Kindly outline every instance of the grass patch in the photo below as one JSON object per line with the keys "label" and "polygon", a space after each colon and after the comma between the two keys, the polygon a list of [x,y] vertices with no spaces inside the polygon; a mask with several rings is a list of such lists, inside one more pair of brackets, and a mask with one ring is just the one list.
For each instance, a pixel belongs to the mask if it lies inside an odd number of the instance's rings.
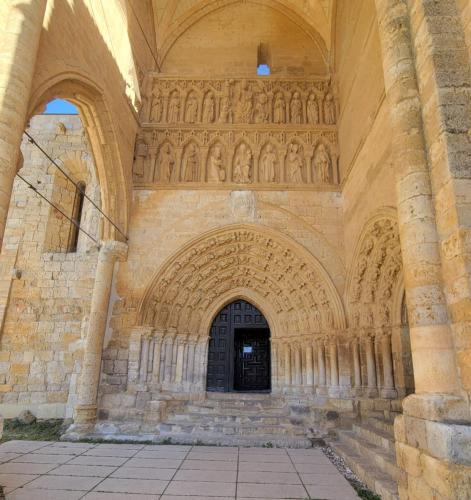
{"label": "grass patch", "polygon": [[1,442],[4,442],[12,440],[21,440],[58,441],[61,435],[65,430],[64,419],[57,419],[39,420],[31,424],[22,424],[16,419],[8,419],[4,421],[4,428]]}
{"label": "grass patch", "polygon": [[365,500],[381,500],[381,497],[370,490],[365,488],[360,488],[353,485],[359,497]]}

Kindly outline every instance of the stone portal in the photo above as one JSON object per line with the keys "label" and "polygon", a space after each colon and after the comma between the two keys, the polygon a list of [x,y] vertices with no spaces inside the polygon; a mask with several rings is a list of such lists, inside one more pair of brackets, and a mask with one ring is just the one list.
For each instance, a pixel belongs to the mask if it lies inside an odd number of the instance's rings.
{"label": "stone portal", "polygon": [[270,332],[268,324],[262,313],[251,304],[243,300],[238,300],[226,305],[218,314],[211,325],[208,355],[207,384],[207,391],[222,392],[240,391],[244,392],[255,391],[269,391],[271,386],[270,373]]}

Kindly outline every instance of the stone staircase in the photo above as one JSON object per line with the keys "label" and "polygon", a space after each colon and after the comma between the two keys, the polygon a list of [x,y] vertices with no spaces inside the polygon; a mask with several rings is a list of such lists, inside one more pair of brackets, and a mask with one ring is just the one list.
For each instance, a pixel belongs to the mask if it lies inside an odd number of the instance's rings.
{"label": "stone staircase", "polygon": [[358,423],[354,423],[351,430],[338,430],[338,440],[329,443],[336,453],[341,456],[353,472],[371,489],[381,496],[382,500],[395,500],[399,499],[397,486],[401,473],[396,464],[393,423],[396,412],[389,412],[385,415],[377,415],[365,417]]}
{"label": "stone staircase", "polygon": [[312,442],[306,435],[303,415],[293,407],[289,406],[284,400],[270,394],[230,393],[208,393],[206,400],[195,402],[190,401],[177,410],[173,410],[162,423],[158,424],[159,440],[171,439],[173,443],[199,444],[263,446],[305,448],[312,447]]}

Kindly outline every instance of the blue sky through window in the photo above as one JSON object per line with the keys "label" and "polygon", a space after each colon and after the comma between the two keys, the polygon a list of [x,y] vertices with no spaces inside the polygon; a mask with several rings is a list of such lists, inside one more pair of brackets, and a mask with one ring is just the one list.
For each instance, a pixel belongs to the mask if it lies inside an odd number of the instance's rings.
{"label": "blue sky through window", "polygon": [[257,69],[257,75],[263,76],[266,75],[270,75],[270,68],[268,65],[264,64],[260,64]]}
{"label": "blue sky through window", "polygon": [[78,115],[78,109],[74,105],[67,101],[62,99],[55,99],[48,103],[46,107],[45,114],[69,114]]}

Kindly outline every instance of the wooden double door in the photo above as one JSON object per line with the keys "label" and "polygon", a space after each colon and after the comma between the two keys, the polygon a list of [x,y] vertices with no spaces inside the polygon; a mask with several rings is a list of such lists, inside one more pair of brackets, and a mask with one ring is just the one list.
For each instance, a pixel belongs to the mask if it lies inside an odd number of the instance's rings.
{"label": "wooden double door", "polygon": [[238,300],[223,308],[214,320],[211,329],[208,353],[207,386],[208,391],[222,392],[239,391],[247,392],[254,391],[269,391],[271,386],[270,365],[270,332],[268,324],[262,313],[254,306],[243,300]]}

